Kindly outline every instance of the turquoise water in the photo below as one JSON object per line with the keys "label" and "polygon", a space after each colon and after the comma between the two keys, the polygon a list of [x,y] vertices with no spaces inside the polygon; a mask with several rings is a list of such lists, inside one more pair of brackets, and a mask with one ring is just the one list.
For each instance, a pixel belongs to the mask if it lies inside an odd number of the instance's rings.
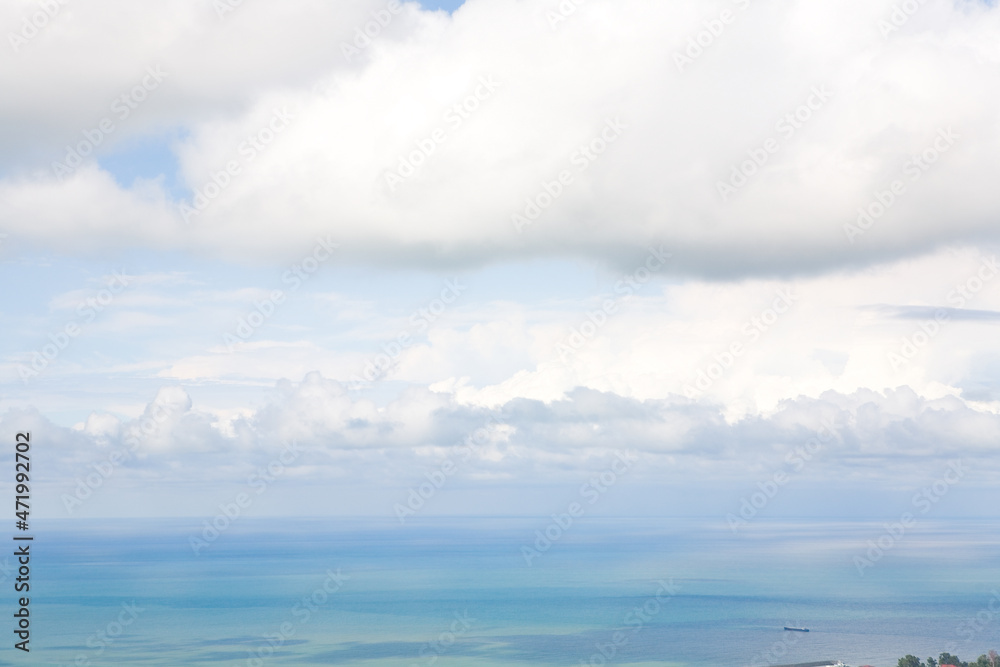
{"label": "turquoise water", "polygon": [[[1,664],[92,665],[277,665],[452,666],[621,664],[626,665],[766,665],[839,658],[850,664],[893,665],[905,652],[925,657],[948,649],[967,660],[1000,645],[1000,621],[987,609],[1000,580],[997,522],[924,523],[905,535],[861,576],[852,559],[867,549],[865,542],[884,534],[880,524],[821,522],[757,522],[736,536],[720,521],[601,519],[580,520],[527,564],[522,552],[550,522],[544,519],[417,519],[405,525],[373,520],[326,520],[262,521],[243,518],[196,556],[188,539],[199,532],[200,521],[88,521],[39,523],[32,554],[32,652],[26,656],[6,640],[0,651]],[[0,629],[12,639],[13,581],[8,573],[3,584],[9,627]],[[783,625],[809,626],[811,633],[786,633]]]}

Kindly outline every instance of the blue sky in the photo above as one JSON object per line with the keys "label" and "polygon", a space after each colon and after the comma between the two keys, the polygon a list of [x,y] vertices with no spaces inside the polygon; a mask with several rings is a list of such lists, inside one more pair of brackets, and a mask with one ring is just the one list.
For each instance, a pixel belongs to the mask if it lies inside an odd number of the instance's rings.
{"label": "blue sky", "polygon": [[442,0],[440,1],[424,1],[420,4],[425,8],[431,10],[443,10],[449,12],[453,12],[464,4],[464,2],[457,0]]}
{"label": "blue sky", "polygon": [[[939,507],[942,514],[977,515],[995,505],[993,448],[1000,434],[1000,297],[995,196],[998,82],[990,74],[1000,22],[992,6],[926,7],[895,26],[890,2],[857,2],[837,13],[803,2],[781,9],[736,4],[733,22],[717,35],[701,35],[713,14],[701,3],[586,3],[526,2],[406,3],[394,14],[380,2],[244,6],[222,14],[194,1],[121,13],[125,35],[157,28],[157,41],[108,40],[115,1],[59,14],[30,38],[18,34],[27,5],[6,6],[0,16],[10,35],[0,80],[13,94],[0,131],[0,312],[0,420],[6,433],[29,428],[50,445],[41,511],[51,516],[207,514],[290,441],[302,444],[285,493],[254,511],[293,514],[297,504],[324,513],[393,516],[393,506],[479,434],[480,441],[426,512],[542,514],[627,449],[640,461],[604,513],[725,515],[777,474],[792,474],[766,513],[891,516],[959,460],[971,471]],[[93,498],[70,512],[64,498],[133,437],[140,443]],[[798,469],[795,453],[830,424],[835,436]],[[69,77],[63,65],[71,57],[84,75]],[[835,479],[836,493],[815,492]]]}

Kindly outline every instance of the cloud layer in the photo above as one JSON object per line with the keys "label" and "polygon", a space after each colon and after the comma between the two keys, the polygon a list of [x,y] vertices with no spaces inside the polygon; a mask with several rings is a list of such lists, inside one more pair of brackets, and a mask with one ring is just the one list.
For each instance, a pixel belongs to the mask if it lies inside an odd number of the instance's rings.
{"label": "cloud layer", "polygon": [[[221,18],[205,2],[186,0],[157,11],[122,10],[119,2],[64,8],[35,38],[6,54],[1,84],[14,93],[2,112],[5,168],[0,187],[0,225],[17,239],[70,251],[133,246],[178,248],[223,257],[266,261],[286,258],[319,234],[331,234],[346,246],[353,261],[423,266],[476,265],[509,258],[575,255],[630,266],[648,241],[667,244],[676,256],[670,271],[709,276],[814,272],[928,251],[941,244],[996,237],[997,204],[990,187],[1000,151],[997,116],[1000,15],[982,2],[928,3],[893,30],[893,2],[852,2],[831,8],[800,1],[779,8],[756,2],[706,3],[589,2],[555,22],[556,3],[471,0],[452,16],[406,4],[393,14],[380,2],[339,3],[336,7],[302,1],[275,7],[247,4]],[[102,151],[137,137],[170,136],[188,204],[206,204],[200,212],[184,211],[154,180],[121,184],[91,160],[58,179],[51,166],[107,116],[116,124]],[[142,83],[147,67],[160,67],[167,77],[122,121],[110,110],[114,100]],[[33,3],[8,3],[2,23],[14,30]],[[354,31],[381,16],[391,17],[369,44]],[[879,211],[856,234],[858,208]],[[532,223],[517,232],[515,214]],[[76,65],[72,75],[63,66],[70,54]]]}
{"label": "cloud layer", "polygon": [[[94,496],[109,498],[154,485],[162,491],[190,487],[187,499],[207,503],[222,489],[281,479],[283,484],[365,489],[383,499],[380,512],[389,515],[399,490],[422,483],[444,469],[448,485],[485,490],[505,486],[575,485],[607,470],[619,452],[631,457],[630,482],[648,486],[682,486],[697,477],[706,490],[725,482],[739,491],[749,479],[771,480],[776,472],[805,479],[836,479],[846,487],[875,483],[886,489],[908,489],[913,482],[959,461],[966,485],[982,486],[996,475],[995,443],[1000,436],[1000,416],[971,409],[958,399],[927,400],[904,388],[878,393],[863,390],[850,395],[828,392],[817,399],[786,400],[770,417],[752,416],[729,423],[720,409],[677,397],[641,401],[580,388],[551,404],[519,398],[493,410],[463,406],[451,396],[416,390],[405,393],[383,409],[350,397],[344,387],[313,372],[297,385],[285,384],[277,401],[226,424],[198,408],[181,388],[165,388],[135,421],[96,412],[72,430],[56,426],[33,411],[9,410],[0,421],[5,432],[29,431],[46,449],[40,456],[46,471],[37,479],[44,488],[48,513],[71,516]],[[132,511],[158,513],[154,500]],[[462,511],[456,505],[436,511]],[[63,509],[54,512],[58,496]]]}

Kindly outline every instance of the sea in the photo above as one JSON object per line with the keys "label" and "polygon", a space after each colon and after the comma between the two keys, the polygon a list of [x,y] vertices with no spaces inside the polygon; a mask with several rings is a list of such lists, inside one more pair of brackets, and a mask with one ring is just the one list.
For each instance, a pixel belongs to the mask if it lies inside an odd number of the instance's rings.
{"label": "sea", "polygon": [[[717,518],[417,518],[406,521],[359,518],[265,519],[237,518],[216,532],[199,519],[38,521],[34,526],[30,565],[29,653],[16,649],[17,566],[13,545],[0,563],[5,621],[0,622],[0,664],[87,665],[354,665],[367,667],[550,666],[588,665],[758,667],[831,660],[851,665],[894,666],[901,655],[936,656],[946,650],[968,661],[1000,645],[1000,522],[989,520],[924,521],[901,532],[890,524],[829,519],[759,520],[734,529]],[[809,632],[785,631],[784,626],[808,628]]]}

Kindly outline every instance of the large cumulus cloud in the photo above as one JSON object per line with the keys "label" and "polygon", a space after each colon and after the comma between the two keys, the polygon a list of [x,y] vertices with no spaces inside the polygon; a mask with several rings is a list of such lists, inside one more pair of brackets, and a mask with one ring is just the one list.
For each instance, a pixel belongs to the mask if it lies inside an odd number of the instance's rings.
{"label": "large cumulus cloud", "polygon": [[[166,16],[125,10],[113,0],[69,9],[17,53],[7,52],[2,84],[13,93],[3,112],[5,160],[0,190],[0,226],[18,239],[66,249],[156,245],[253,260],[284,258],[319,233],[336,235],[357,261],[435,266],[445,263],[473,265],[505,258],[573,254],[631,266],[647,241],[665,242],[675,251],[674,271],[716,276],[814,271],[925,251],[940,244],[995,236],[998,203],[988,193],[1000,150],[996,113],[999,13],[983,2],[927,4],[897,30],[883,36],[878,25],[892,15],[892,1],[839,3],[835,8],[802,1],[775,7],[765,4],[591,0],[554,28],[547,14],[557,3],[471,0],[453,15],[422,11],[412,2],[357,57],[345,58],[340,46],[385,3],[288,3],[278,8],[249,2],[222,19],[200,0],[176,0]],[[92,164],[56,180],[49,164],[98,122],[115,96],[135,85],[151,63],[171,74],[108,143],[134,136],[170,136],[188,198],[235,159],[241,172],[186,225],[174,197],[154,182],[120,184]],[[865,234],[850,243],[843,227],[899,178],[907,188]],[[518,234],[511,220],[563,172],[573,180],[533,224]],[[259,133],[281,107],[295,115],[289,126],[250,162],[238,149],[247,136]],[[778,142],[767,162],[724,202],[717,185],[771,140]],[[693,61],[679,68],[676,56],[725,9],[734,19]],[[434,151],[392,191],[385,176],[440,128]],[[932,147],[939,131],[957,137],[917,179],[905,174],[906,161]],[[483,76],[499,84],[459,125],[445,120],[449,109],[477,91]],[[596,160],[579,160],[579,150],[618,118],[622,133]],[[8,4],[3,22],[14,29],[31,4]],[[808,119],[779,127],[778,122],[811,101]],[[73,75],[64,67],[72,53]]]}

